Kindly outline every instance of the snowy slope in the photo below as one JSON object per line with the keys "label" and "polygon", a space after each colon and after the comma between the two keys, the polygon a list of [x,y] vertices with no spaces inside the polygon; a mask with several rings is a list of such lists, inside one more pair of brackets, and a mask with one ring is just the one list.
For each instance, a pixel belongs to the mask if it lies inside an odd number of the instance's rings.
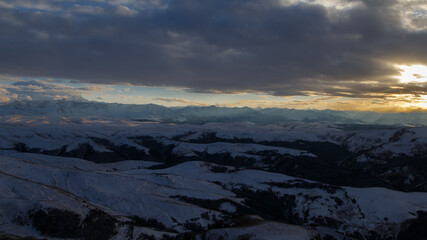
{"label": "snowy slope", "polygon": [[[147,219],[155,219],[173,232],[187,232],[186,224],[195,223],[202,229],[207,229],[209,224],[213,224],[215,219],[225,222],[233,212],[237,213],[244,206],[249,209],[253,207],[239,188],[244,186],[245,191],[271,191],[278,200],[293,197],[295,206],[291,209],[294,218],[302,220],[298,224],[316,229],[317,224],[322,232],[334,233],[339,236],[352,234],[356,232],[363,235],[374,229],[384,229],[377,234],[396,236],[403,221],[410,218],[418,211],[427,211],[427,193],[403,193],[380,188],[370,188],[366,189],[331,187],[322,184],[312,188],[318,183],[291,177],[285,175],[253,170],[244,170],[226,173],[215,173],[210,170],[212,165],[201,162],[187,162],[167,169],[151,170],[146,168],[147,163],[131,161],[103,164],[97,164],[83,160],[7,151],[3,151],[0,156],[1,162],[1,195],[0,199],[2,222],[0,226],[0,232],[37,236],[41,236],[31,225],[27,212],[35,208],[48,208],[65,209],[85,216],[93,208],[100,209],[118,219],[129,218],[134,215]],[[266,234],[264,240],[282,236],[295,236],[286,239],[310,239],[315,236],[309,231],[291,226],[285,227],[279,223],[261,221],[251,227],[229,228],[207,231],[209,236],[218,236],[227,233],[229,237],[245,234],[260,234],[259,229],[269,229],[270,238]],[[341,222],[339,226],[322,224],[323,220],[328,218]],[[211,201],[212,207],[198,204],[196,200]],[[215,207],[214,201],[224,202],[221,206]],[[15,221],[18,217],[22,219],[22,227]],[[123,224],[117,228],[130,228],[129,225]],[[386,224],[384,218],[389,218]],[[296,185],[290,187],[285,184]]]}
{"label": "snowy slope", "polygon": [[[22,236],[97,239],[135,239],[142,238],[167,239],[166,235],[173,239],[216,239],[220,237],[231,239],[247,237],[251,239],[314,239],[319,235],[324,238],[333,237],[337,239],[354,238],[395,239],[410,219],[416,219],[422,211],[427,212],[426,159],[427,147],[427,127],[376,128],[360,129],[339,124],[291,122],[261,126],[249,123],[211,123],[199,125],[133,121],[120,119],[60,117],[2,116],[0,122],[0,236]],[[87,236],[92,226],[107,226],[97,238]]]}
{"label": "snowy slope", "polygon": [[[107,138],[117,144],[130,144],[136,147],[128,137],[149,136],[157,138],[172,138],[180,136],[178,140],[185,142],[194,141],[213,133],[218,138],[231,140],[236,139],[248,139],[254,142],[269,141],[286,141],[293,142],[297,141],[328,142],[338,144],[353,152],[359,152],[375,148],[380,153],[384,151],[391,151],[395,154],[412,154],[425,147],[427,142],[427,127],[408,127],[346,131],[342,130],[340,126],[328,123],[307,123],[293,122],[262,126],[246,123],[211,123],[200,125],[157,123],[143,123],[132,121],[98,119],[72,118],[9,116],[0,117],[2,135],[1,148],[6,148],[17,142],[21,142],[35,148],[52,149],[59,146],[58,140],[64,141],[80,142],[87,137]],[[64,145],[69,145],[65,142]]]}
{"label": "snowy slope", "polygon": [[[266,170],[275,171],[334,184],[359,187],[361,186],[384,187],[407,191],[427,191],[427,161],[427,127],[409,127],[348,130],[341,125],[326,123],[307,123],[295,122],[261,126],[248,123],[211,123],[199,125],[96,119],[43,117],[8,116],[0,118],[0,149],[13,149],[19,151],[82,158],[97,162],[111,162],[125,160],[140,160],[160,162],[171,165],[181,162],[198,160],[240,167],[260,168]],[[346,179],[346,175],[355,177]],[[367,181],[359,181],[360,177]],[[335,179],[344,180],[339,183]]]}

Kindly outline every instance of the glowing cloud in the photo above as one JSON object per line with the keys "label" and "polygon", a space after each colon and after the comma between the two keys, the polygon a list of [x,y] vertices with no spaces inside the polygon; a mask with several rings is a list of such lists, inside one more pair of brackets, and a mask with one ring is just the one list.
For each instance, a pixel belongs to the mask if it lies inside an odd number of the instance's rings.
{"label": "glowing cloud", "polygon": [[427,66],[421,65],[412,65],[410,66],[400,65],[399,68],[402,69],[401,75],[402,76],[398,77],[402,83],[419,82],[427,82]]}

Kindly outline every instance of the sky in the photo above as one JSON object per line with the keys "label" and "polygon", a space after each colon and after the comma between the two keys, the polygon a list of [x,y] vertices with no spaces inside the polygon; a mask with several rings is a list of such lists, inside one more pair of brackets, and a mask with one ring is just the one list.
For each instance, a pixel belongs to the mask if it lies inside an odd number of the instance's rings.
{"label": "sky", "polygon": [[203,0],[0,0],[0,103],[16,100],[39,100],[62,99],[143,104],[152,103],[168,106],[204,105],[295,108],[300,109],[324,109],[370,111],[427,111],[427,1],[419,0]]}

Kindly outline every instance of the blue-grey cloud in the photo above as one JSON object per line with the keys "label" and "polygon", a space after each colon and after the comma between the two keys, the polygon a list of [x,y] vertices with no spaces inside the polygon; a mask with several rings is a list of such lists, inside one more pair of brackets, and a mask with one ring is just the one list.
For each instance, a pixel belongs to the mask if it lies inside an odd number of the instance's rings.
{"label": "blue-grey cloud", "polygon": [[[417,9],[420,13],[409,19],[403,19],[401,9],[403,1],[355,0],[333,0],[344,4],[357,3],[341,9],[320,4],[300,3],[296,1],[262,0],[205,0],[149,1],[117,0],[69,1],[48,0],[44,1],[12,1],[0,0],[0,73],[21,76],[69,78],[82,82],[113,84],[128,83],[140,85],[185,87],[193,91],[205,92],[262,91],[277,95],[318,94],[352,96],[380,96],[384,94],[427,94],[427,83],[415,83],[403,84],[393,77],[400,73],[393,64],[427,64],[427,32],[423,30],[423,8]],[[415,9],[417,0],[404,2]]]}
{"label": "blue-grey cloud", "polygon": [[59,100],[61,99],[77,101],[86,101],[82,96],[83,94],[88,92],[99,91],[102,86],[91,86],[78,88],[67,86],[63,84],[52,82],[48,80],[32,80],[28,81],[21,81],[15,82],[11,84],[0,84],[0,103],[5,102],[16,100]]}

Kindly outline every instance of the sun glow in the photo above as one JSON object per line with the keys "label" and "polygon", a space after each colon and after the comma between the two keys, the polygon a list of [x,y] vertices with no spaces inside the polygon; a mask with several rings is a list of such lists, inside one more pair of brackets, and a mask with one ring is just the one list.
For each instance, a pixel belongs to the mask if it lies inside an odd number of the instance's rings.
{"label": "sun glow", "polygon": [[398,66],[401,70],[402,68],[401,74],[402,75],[398,77],[399,79],[402,83],[419,82],[427,82],[427,66],[421,65],[413,65],[409,66],[405,65],[400,65]]}
{"label": "sun glow", "polygon": [[396,103],[398,103],[399,107],[405,108],[410,111],[411,110],[419,110],[426,111],[427,109],[427,95],[417,95],[419,96],[411,95],[402,95],[404,96],[400,96],[400,98],[396,98]]}
{"label": "sun glow", "polygon": [[417,105],[418,106],[422,108],[423,108],[427,109],[427,95],[421,95],[420,99]]}

